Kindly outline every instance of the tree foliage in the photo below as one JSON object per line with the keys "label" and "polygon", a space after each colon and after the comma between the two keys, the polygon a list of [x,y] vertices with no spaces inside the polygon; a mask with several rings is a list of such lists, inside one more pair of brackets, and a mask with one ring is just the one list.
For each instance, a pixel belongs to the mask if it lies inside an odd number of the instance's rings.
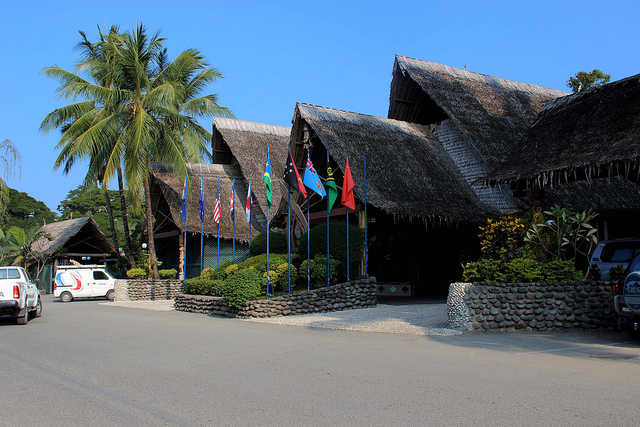
{"label": "tree foliage", "polygon": [[572,92],[576,93],[581,91],[592,86],[599,86],[609,82],[611,78],[610,75],[604,73],[597,69],[592,70],[594,71],[588,72],[581,71],[576,73],[575,77],[571,77],[567,82],[567,87],[571,88]]}
{"label": "tree foliage", "polygon": [[12,227],[18,227],[27,230],[34,229],[38,229],[46,223],[54,222],[56,218],[55,214],[48,208],[44,202],[39,201],[25,193],[9,188],[8,191],[8,201],[5,215],[2,219],[2,227],[5,231]]}
{"label": "tree foliage", "polygon": [[13,226],[8,230],[6,234],[0,230],[0,262],[12,265],[18,265],[28,269],[33,266],[35,273],[34,277],[38,277],[47,262],[51,258],[52,254],[45,254],[44,249],[46,243],[53,239],[48,234],[38,231],[39,227],[26,230],[19,227]]}

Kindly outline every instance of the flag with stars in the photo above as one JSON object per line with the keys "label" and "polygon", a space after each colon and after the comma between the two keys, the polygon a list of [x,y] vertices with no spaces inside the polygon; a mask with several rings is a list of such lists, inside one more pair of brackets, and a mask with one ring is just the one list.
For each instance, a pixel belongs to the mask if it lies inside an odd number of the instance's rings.
{"label": "flag with stars", "polygon": [[292,188],[298,191],[304,195],[304,197],[307,197],[307,193],[301,178],[300,177],[297,168],[294,163],[292,157],[290,150],[289,149],[289,154],[285,168],[284,177],[285,182]]}
{"label": "flag with stars", "polygon": [[314,167],[311,161],[310,157],[308,152],[307,157],[306,167],[303,180],[304,185],[316,193],[322,198],[326,197],[326,192]]}

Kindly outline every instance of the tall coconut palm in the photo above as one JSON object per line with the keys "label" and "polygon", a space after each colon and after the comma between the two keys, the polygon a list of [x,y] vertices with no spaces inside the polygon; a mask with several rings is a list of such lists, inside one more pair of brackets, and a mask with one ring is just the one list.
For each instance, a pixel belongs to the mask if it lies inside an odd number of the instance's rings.
{"label": "tall coconut palm", "polygon": [[[54,165],[54,170],[63,167],[63,171],[66,175],[78,157],[90,157],[93,163],[96,152],[112,145],[111,139],[117,137],[117,133],[111,131],[109,138],[105,132],[96,133],[91,131],[100,128],[96,126],[110,114],[109,105],[114,103],[110,100],[119,75],[118,68],[113,52],[109,51],[106,41],[107,36],[120,33],[118,27],[113,27],[104,32],[99,28],[99,43],[91,43],[84,32],[79,31],[82,38],[76,49],[81,52],[82,59],[77,65],[77,70],[87,73],[95,83],[93,85],[76,75],[57,67],[48,67],[43,71],[45,75],[61,80],[62,84],[59,90],[65,97],[77,97],[80,91],[85,101],[55,110],[46,117],[41,127],[44,132],[58,127],[62,131],[62,138],[56,147],[62,150]],[[110,198],[106,194],[108,189],[103,167],[91,165],[85,179],[86,184],[101,182],[105,196],[105,200],[115,247],[119,247],[115,230]],[[129,264],[134,268],[136,267],[129,230],[127,206],[125,196],[121,168],[118,164],[117,174],[124,232]]]}
{"label": "tall coconut palm", "polygon": [[[93,159],[89,168],[89,174],[98,174],[98,168],[104,167],[104,177],[112,177],[119,164],[124,164],[124,175],[129,191],[135,197],[142,191],[145,199],[148,246],[154,278],[159,279],[153,234],[153,220],[151,206],[149,176],[152,162],[162,162],[172,165],[176,174],[186,174],[186,162],[201,161],[212,135],[195,121],[193,115],[232,117],[229,110],[219,105],[216,95],[197,96],[210,84],[222,76],[206,62],[198,51],[193,49],[185,50],[172,61],[168,61],[162,38],[157,34],[148,39],[144,25],[139,25],[134,33],[109,33],[100,47],[112,57],[117,71],[112,88],[94,85],[58,69],[44,71],[62,82],[60,91],[65,97],[76,98],[89,94],[105,103],[98,112],[92,105],[90,113],[83,104],[64,112],[78,119],[70,127],[85,128],[80,139],[77,133],[70,133],[73,144],[68,148],[62,140],[63,156],[90,152]],[[100,144],[106,137],[110,144]]]}

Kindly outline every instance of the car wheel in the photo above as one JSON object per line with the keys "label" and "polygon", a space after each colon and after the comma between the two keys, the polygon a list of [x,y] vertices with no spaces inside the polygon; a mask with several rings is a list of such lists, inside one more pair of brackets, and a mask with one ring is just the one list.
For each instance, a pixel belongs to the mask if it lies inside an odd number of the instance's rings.
{"label": "car wheel", "polygon": [[69,292],[63,292],[60,296],[60,300],[63,302],[68,302],[72,301],[73,297],[72,296]]}
{"label": "car wheel", "polygon": [[42,304],[40,298],[38,298],[38,301],[33,311],[32,312],[32,317],[38,318],[36,317],[41,317],[42,313]]}
{"label": "car wheel", "polygon": [[109,290],[106,295],[106,299],[110,301],[114,301],[114,292],[113,290]]}
{"label": "car wheel", "polygon": [[25,313],[23,317],[18,317],[17,320],[17,324],[20,325],[25,325],[28,323],[29,315],[29,311],[25,309]]}

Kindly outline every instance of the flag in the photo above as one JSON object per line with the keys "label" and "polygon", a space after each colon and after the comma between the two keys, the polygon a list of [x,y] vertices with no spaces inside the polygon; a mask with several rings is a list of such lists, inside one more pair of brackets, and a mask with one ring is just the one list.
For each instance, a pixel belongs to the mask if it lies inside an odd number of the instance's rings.
{"label": "flag", "polygon": [[186,174],[183,186],[182,200],[181,213],[181,221],[186,221],[187,215],[187,186],[188,174]]}
{"label": "flag", "polygon": [[346,163],[343,182],[343,190],[341,200],[341,204],[355,211],[355,202],[354,198],[353,189],[354,185],[350,168],[349,163],[347,157]]}
{"label": "flag", "polygon": [[303,180],[304,185],[319,195],[324,199],[326,192],[321,182],[308,154],[307,157],[306,167]]}
{"label": "flag", "polygon": [[330,212],[334,204],[338,197],[338,191],[333,175],[332,169],[330,166],[328,154],[327,155],[327,177],[325,182],[326,190],[328,194],[328,212]]}
{"label": "flag", "polygon": [[245,211],[247,222],[250,223],[251,221],[250,213],[251,209],[251,182],[250,180],[248,191],[246,202]]}
{"label": "flag", "polygon": [[264,174],[263,175],[263,180],[266,185],[266,189],[267,205],[269,209],[272,204],[272,194],[271,173],[270,156],[268,150],[267,157],[267,161]]}
{"label": "flag", "polygon": [[204,222],[205,209],[204,192],[204,179],[202,176],[201,180],[200,193],[199,201],[200,207],[200,216],[201,222]]}
{"label": "flag", "polygon": [[297,168],[294,164],[290,150],[289,149],[289,154],[285,168],[284,177],[285,182],[291,187],[296,190],[300,191],[305,197],[307,197],[307,193],[302,181],[299,175]]}
{"label": "flag", "polygon": [[235,197],[235,178],[232,185],[232,187],[230,196],[229,207],[229,208],[231,215],[232,220],[236,219],[235,218],[235,209],[234,205]]}
{"label": "flag", "polygon": [[214,211],[213,218],[214,222],[218,223],[219,224],[221,216],[221,210],[220,193],[220,189],[218,186],[218,190],[216,199],[214,207]]}

